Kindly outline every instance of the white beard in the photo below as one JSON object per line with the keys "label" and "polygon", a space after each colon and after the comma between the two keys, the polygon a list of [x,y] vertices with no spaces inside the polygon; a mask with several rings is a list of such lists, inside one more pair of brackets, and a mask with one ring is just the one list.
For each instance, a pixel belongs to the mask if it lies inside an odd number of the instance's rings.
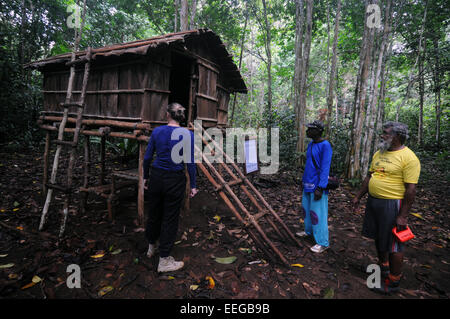
{"label": "white beard", "polygon": [[387,140],[381,140],[378,144],[378,148],[381,153],[385,153],[391,146],[393,138],[394,137],[391,137]]}

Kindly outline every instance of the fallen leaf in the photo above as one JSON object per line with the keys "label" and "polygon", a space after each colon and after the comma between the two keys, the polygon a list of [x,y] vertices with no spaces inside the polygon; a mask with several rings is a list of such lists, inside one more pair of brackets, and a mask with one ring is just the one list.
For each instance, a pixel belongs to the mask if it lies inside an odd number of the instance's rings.
{"label": "fallen leaf", "polygon": [[291,264],[292,267],[297,267],[302,268],[305,267],[301,264]]}
{"label": "fallen leaf", "polygon": [[248,254],[251,254],[252,253],[252,249],[250,248],[239,248],[239,250]]}
{"label": "fallen leaf", "polygon": [[216,221],[217,222],[219,222],[221,219],[221,217],[217,215],[215,215],[214,218]]}
{"label": "fallen leaf", "polygon": [[103,296],[110,292],[114,289],[112,286],[105,286],[107,287],[103,287],[98,293],[98,296],[102,297]]}
{"label": "fallen leaf", "polygon": [[420,219],[425,220],[425,219],[421,214],[417,213],[409,213],[412,215]]}
{"label": "fallen leaf", "polygon": [[333,299],[334,295],[334,289],[332,288],[328,288],[325,290],[324,299]]}
{"label": "fallen leaf", "polygon": [[8,254],[2,254],[1,256],[0,254],[0,258],[3,258],[8,256]]}
{"label": "fallen leaf", "polygon": [[100,253],[92,256],[90,257],[96,259],[104,257],[105,254],[104,253]]}
{"label": "fallen leaf", "polygon": [[18,278],[18,275],[13,273],[12,273],[8,275],[9,280],[10,279],[14,279]]}
{"label": "fallen leaf", "polygon": [[42,281],[42,280],[39,276],[35,275],[32,279],[33,284],[34,283],[38,283]]}
{"label": "fallen leaf", "polygon": [[10,268],[14,266],[16,264],[12,263],[10,263],[8,264],[0,265],[0,269]]}
{"label": "fallen leaf", "polygon": [[19,227],[16,227],[16,229],[21,230],[25,229],[21,226],[17,226]]}
{"label": "fallen leaf", "polygon": [[114,250],[112,253],[111,251],[111,255],[116,255],[122,252],[122,250],[121,249],[118,249]]}
{"label": "fallen leaf", "polygon": [[24,290],[34,286],[35,285],[37,284],[34,282],[32,282],[22,287],[21,290]]}
{"label": "fallen leaf", "polygon": [[190,290],[194,290],[194,292],[197,288],[198,290],[199,285],[190,285]]}
{"label": "fallen leaf", "polygon": [[209,281],[208,288],[210,289],[214,289],[215,285],[214,279],[210,276],[206,276],[206,278],[205,279]]}
{"label": "fallen leaf", "polygon": [[215,260],[216,262],[222,264],[230,264],[236,261],[237,257],[233,256],[229,256],[231,257],[215,258]]}
{"label": "fallen leaf", "polygon": [[13,211],[14,212],[18,211],[20,209],[18,208],[14,208]]}

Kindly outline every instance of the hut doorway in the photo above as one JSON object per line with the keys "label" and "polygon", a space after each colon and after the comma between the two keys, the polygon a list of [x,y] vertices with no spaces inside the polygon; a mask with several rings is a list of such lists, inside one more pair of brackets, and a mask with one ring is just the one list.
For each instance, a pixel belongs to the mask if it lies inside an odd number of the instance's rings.
{"label": "hut doorway", "polygon": [[185,123],[181,123],[182,126],[187,126],[187,122],[192,119],[187,118],[192,114],[191,106],[192,97],[190,97],[191,75],[192,71],[193,61],[187,57],[183,55],[172,52],[171,59],[171,68],[169,86],[170,94],[169,99],[169,103],[175,102],[179,103],[186,108],[186,114],[187,120]]}

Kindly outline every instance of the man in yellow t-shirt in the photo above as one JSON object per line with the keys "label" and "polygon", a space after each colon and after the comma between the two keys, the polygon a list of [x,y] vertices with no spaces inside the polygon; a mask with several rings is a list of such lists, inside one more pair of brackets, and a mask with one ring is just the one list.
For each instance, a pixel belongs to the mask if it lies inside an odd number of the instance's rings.
{"label": "man in yellow t-shirt", "polygon": [[376,246],[382,274],[385,278],[378,290],[385,293],[398,292],[404,253],[404,245],[396,239],[392,232],[394,227],[401,231],[406,228],[409,211],[414,201],[420,173],[420,162],[416,155],[404,144],[408,135],[408,129],[405,124],[397,122],[388,122],[384,124],[378,151],[373,156],[369,172],[356,196],[353,200],[354,211],[358,207],[360,199],[369,192],[364,219],[362,232],[363,236],[374,239]]}

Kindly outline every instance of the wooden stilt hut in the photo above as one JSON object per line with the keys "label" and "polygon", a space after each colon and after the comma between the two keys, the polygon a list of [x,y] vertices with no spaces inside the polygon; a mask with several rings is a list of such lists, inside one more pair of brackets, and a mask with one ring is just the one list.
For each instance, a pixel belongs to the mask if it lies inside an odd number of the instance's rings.
{"label": "wooden stilt hut", "polygon": [[[301,245],[283,221],[233,161],[208,134],[205,129],[209,127],[225,128],[227,124],[228,106],[230,93],[247,93],[246,86],[237,67],[218,36],[208,29],[200,29],[170,34],[148,39],[94,49],[75,53],[76,59],[69,53],[34,62],[28,65],[41,71],[44,76],[43,86],[44,106],[40,119],[40,127],[47,131],[44,159],[44,185],[67,193],[75,190],[48,183],[49,153],[52,132],[61,131],[89,136],[101,136],[100,176],[98,185],[89,185],[90,167],[93,163],[90,159],[89,137],[84,139],[84,175],[83,186],[78,189],[85,195],[81,202],[85,201],[87,194],[93,192],[107,199],[109,213],[112,218],[116,190],[131,184],[138,185],[138,221],[142,225],[144,220],[143,159],[147,143],[153,129],[166,123],[166,106],[172,102],[178,102],[187,108],[187,121],[183,124],[192,128],[193,120],[202,120],[202,141],[205,150],[210,150],[213,143],[216,152],[221,152],[227,159],[227,164],[221,162],[215,167],[203,153],[202,162],[197,164],[201,173],[206,177],[257,246],[272,260],[272,251],[288,266],[291,253],[283,253],[265,232],[270,232],[283,243],[292,242],[297,246]],[[139,167],[132,171],[114,171],[107,177],[105,167],[105,145],[108,137],[139,140]],[[59,132],[56,144],[72,147],[75,142],[61,140]],[[70,67],[76,65],[72,84],[69,80]],[[71,95],[80,102],[67,102],[66,97]],[[41,220],[41,229],[46,213],[47,201]],[[110,184],[105,184],[105,178],[110,177]],[[88,65],[83,72],[83,61]]]}
{"label": "wooden stilt hut", "polygon": [[[102,145],[100,183],[94,187],[88,186],[89,168],[89,144],[85,144],[85,179],[81,192],[94,192],[107,198],[110,215],[112,214],[113,198],[110,185],[105,185],[105,142],[108,137],[135,139],[140,142],[139,161],[139,168],[141,168],[146,144],[153,128],[165,124],[166,106],[172,102],[178,102],[187,108],[187,120],[186,125],[194,120],[202,120],[204,127],[216,127],[223,128],[227,125],[228,105],[230,94],[235,92],[246,93],[247,88],[231,56],[218,36],[208,29],[199,29],[188,31],[168,34],[147,39],[93,49],[91,53],[89,78],[87,85],[81,133],[86,136],[100,136]],[[51,57],[27,65],[38,70],[43,74],[43,110],[40,117],[40,126],[47,131],[44,176],[44,186],[48,181],[48,151],[51,142],[50,132],[57,131],[57,123],[62,121],[63,111],[60,105],[64,102],[68,87],[71,53]],[[139,221],[143,223],[143,190],[141,186],[142,172],[136,170],[131,172],[114,172],[114,177],[138,181],[139,189],[138,211]],[[83,65],[76,68],[72,94],[75,101],[81,94],[83,78]],[[73,132],[76,119],[76,105],[69,108],[68,125],[64,132]],[[76,52],[77,61],[86,59],[87,51]],[[113,190],[127,184],[117,184],[113,178],[112,185]]]}

